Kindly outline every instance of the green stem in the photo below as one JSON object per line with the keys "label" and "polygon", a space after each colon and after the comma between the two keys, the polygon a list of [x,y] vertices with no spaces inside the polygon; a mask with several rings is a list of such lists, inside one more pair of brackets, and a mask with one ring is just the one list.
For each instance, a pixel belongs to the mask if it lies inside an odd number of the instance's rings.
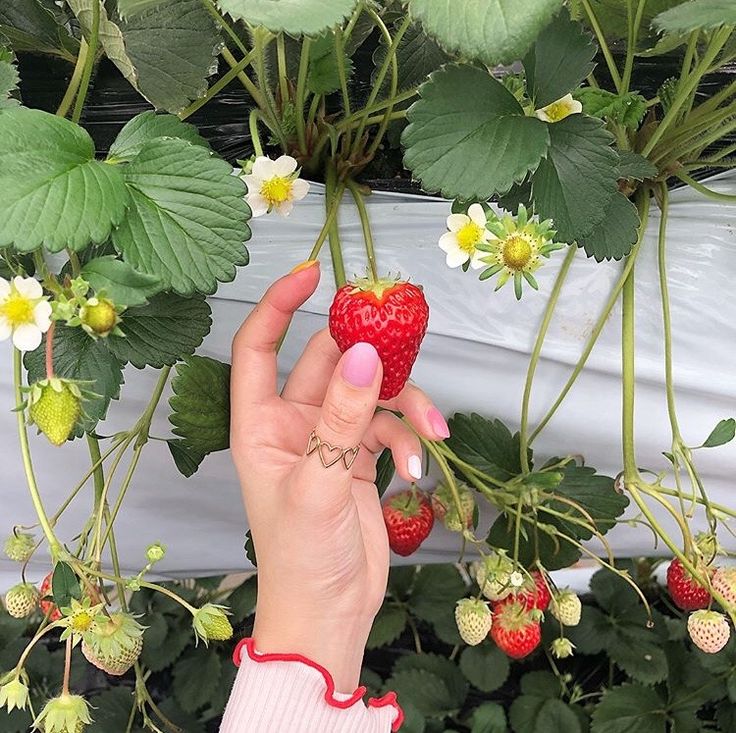
{"label": "green stem", "polygon": [[589,0],[582,0],[583,9],[584,8],[591,26],[594,31],[616,89],[620,93],[622,81],[617,67],[609,48],[602,30],[597,18],[590,4]]}
{"label": "green stem", "polygon": [[254,148],[254,152],[257,157],[260,157],[264,155],[263,149],[258,130],[258,122],[259,118],[262,119],[261,111],[257,108],[253,108],[250,112],[249,117],[249,129],[252,143]]}
{"label": "green stem", "polygon": [[248,50],[230,25],[219,12],[213,0],[202,0],[204,7],[212,17],[217,25],[230,37],[242,54],[247,54]]}
{"label": "green stem", "polygon": [[688,158],[700,153],[713,143],[725,137],[736,129],[736,110],[732,115],[716,125],[714,130],[708,134],[697,133],[687,137],[684,142],[664,150],[663,152],[652,156],[653,162],[661,168],[664,162],[672,162]]}
{"label": "green stem", "polygon": [[367,258],[371,274],[374,281],[378,280],[378,272],[372,232],[364,199],[359,186],[354,181],[350,180],[347,185],[355,201],[359,215],[363,232]]}
{"label": "green stem", "polygon": [[[343,106],[343,114],[348,118],[351,114],[351,105],[347,83],[347,76],[345,64],[345,56],[343,34],[342,29],[338,27],[335,30],[334,36],[336,63],[342,98]],[[345,138],[345,151],[350,150],[351,144],[351,129],[347,128]]]}
{"label": "green stem", "polygon": [[86,39],[82,38],[80,42],[79,52],[70,82],[67,88],[64,96],[55,114],[64,118],[67,115],[79,88],[86,63],[89,48]]}
{"label": "green stem", "polygon": [[277,61],[279,77],[279,88],[280,92],[282,109],[284,109],[289,99],[288,75],[286,58],[285,43],[283,34],[279,33],[276,38],[277,57]]}
{"label": "green stem", "polygon": [[269,119],[272,121],[274,134],[279,138],[282,150],[286,151],[287,147],[287,141],[285,136],[281,127],[281,123],[269,85],[265,62],[265,54],[270,40],[266,40],[268,33],[264,28],[256,28],[254,32],[256,58],[255,62],[256,76],[262,93]]}
{"label": "green stem", "polygon": [[733,204],[736,204],[736,194],[728,194],[715,191],[705,186],[682,171],[681,170],[674,173],[678,178],[706,197],[716,200]]}
{"label": "green stem", "polygon": [[326,201],[326,205],[328,212],[322,228],[309,255],[308,260],[317,260],[322,247],[336,218],[345,188],[344,184],[339,183],[331,199],[327,195],[327,190],[325,195]]}
{"label": "green stem", "polygon": [[116,501],[106,523],[107,527],[99,547],[98,554],[101,553],[112,533],[114,524],[130,485],[139,462],[143,448],[141,444],[134,449],[132,458],[125,476],[121,484]]}
{"label": "green stem", "polygon": [[623,286],[622,321],[622,387],[623,391],[622,402],[622,430],[624,481],[628,484],[639,480],[639,472],[637,467],[634,434],[635,369],[635,266],[630,272]]}
{"label": "green stem", "polygon": [[[248,75],[241,71],[237,76],[238,79],[250,95],[259,108],[267,112],[268,108],[260,91]],[[221,55],[231,68],[237,65],[238,61],[225,46],[221,51]]]}
{"label": "green stem", "polygon": [[186,119],[206,104],[215,96],[233,81],[253,60],[256,52],[252,51],[238,62],[216,82],[213,84],[203,96],[196,100],[185,109],[178,113],[178,117],[182,120]]}
{"label": "green stem", "polygon": [[[345,284],[346,278],[340,243],[337,219],[337,210],[335,203],[339,207],[345,188],[345,183],[337,184],[337,173],[333,164],[327,168],[325,187],[326,224],[329,219],[328,236],[336,287],[340,288]],[[314,258],[310,254],[310,259]]]}
{"label": "green stem", "polygon": [[[394,97],[372,104],[366,106],[340,121],[336,123],[335,127],[339,131],[349,126],[353,126],[357,123],[360,124],[366,116],[402,102],[407,101],[413,97],[417,96],[419,87],[414,87]],[[377,123],[381,117],[374,118]]]}
{"label": "green stem", "polygon": [[307,119],[307,123],[310,128],[315,123],[318,109],[321,102],[323,98],[322,95],[314,94],[310,105],[308,114]]}
{"label": "green stem", "polygon": [[548,412],[530,436],[529,441],[530,445],[547,425],[558,409],[581,373],[600,335],[608,321],[609,316],[633,267],[638,255],[646,229],[650,200],[647,192],[638,206],[641,220],[638,239],[627,259],[621,275],[612,290],[580,356],[571,375],[559,395]]}
{"label": "green stem", "polygon": [[529,466],[528,453],[529,443],[527,437],[530,399],[534,376],[539,362],[543,345],[563,286],[577,251],[577,245],[569,245],[567,253],[556,279],[548,300],[543,317],[531,355],[526,377],[522,401],[520,436],[520,457],[523,474],[529,473]]}
{"label": "green stem", "polygon": [[13,349],[13,356],[15,401],[17,422],[23,465],[31,499],[42,529],[48,543],[54,563],[62,548],[54,533],[41,498],[33,467],[25,419],[24,398],[22,390],[22,353],[17,349]]}
{"label": "green stem", "polygon": [[92,0],[92,25],[88,42],[88,51],[80,82],[79,90],[71,119],[75,123],[79,123],[84,105],[87,95],[98,48],[100,17],[100,4],[101,0]]}
{"label": "green stem", "polygon": [[[307,150],[304,111],[306,96],[306,82],[308,73],[311,43],[311,39],[305,36],[302,41],[295,99],[295,114],[297,138],[300,151],[306,155]],[[318,99],[318,94],[314,96]]]}
{"label": "green stem", "polygon": [[102,465],[103,461],[100,449],[99,441],[92,434],[87,434],[86,437],[92,465],[91,471],[94,477],[95,501],[95,509],[101,499],[104,486],[104,474]]}
{"label": "green stem", "polygon": [[[628,37],[627,52],[621,84],[620,93],[625,94],[629,91],[636,52],[636,44],[640,28],[642,23],[644,11],[648,0],[638,0],[636,15],[629,29]],[[632,0],[627,0],[627,13],[630,20],[631,12],[631,6]]]}

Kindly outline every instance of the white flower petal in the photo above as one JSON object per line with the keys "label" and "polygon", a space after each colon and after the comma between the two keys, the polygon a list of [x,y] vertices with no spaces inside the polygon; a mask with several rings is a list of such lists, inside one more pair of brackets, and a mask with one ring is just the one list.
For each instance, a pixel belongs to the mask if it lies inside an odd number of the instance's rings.
{"label": "white flower petal", "polygon": [[34,278],[29,278],[15,277],[13,283],[18,293],[23,296],[29,299],[37,299],[42,297],[43,293],[41,284]]}
{"label": "white flower petal", "polygon": [[12,329],[9,323],[4,317],[0,317],[0,341],[4,341],[10,337],[12,332]]}
{"label": "white flower petal", "polygon": [[283,177],[287,177],[296,171],[298,165],[296,160],[292,156],[282,155],[273,162],[273,171],[272,175]]}
{"label": "white flower petal", "polygon": [[469,207],[468,211],[468,215],[473,222],[481,227],[485,228],[487,221],[485,212],[482,206],[478,203],[474,203]]}
{"label": "white flower petal", "polygon": [[471,258],[470,263],[470,267],[475,270],[483,268],[488,266],[486,262],[480,261],[482,257],[488,256],[488,253],[476,251]]}
{"label": "white flower petal", "polygon": [[447,227],[451,232],[455,232],[459,230],[470,222],[470,218],[464,214],[451,214],[447,219]]}
{"label": "white flower petal", "polygon": [[577,100],[573,100],[570,105],[570,114],[577,114],[582,112],[583,108],[582,103]]}
{"label": "white flower petal", "polygon": [[440,237],[439,242],[439,246],[443,251],[448,252],[455,249],[459,249],[459,245],[456,234],[453,232],[447,232]]}
{"label": "white flower petal", "polygon": [[269,206],[268,201],[258,192],[247,194],[246,201],[251,209],[251,214],[252,218],[260,217],[268,212]]}
{"label": "white flower petal", "polygon": [[544,109],[539,109],[534,112],[536,117],[542,121],[547,122],[551,122],[552,120]]}
{"label": "white flower petal", "polygon": [[274,168],[275,162],[266,156],[257,157],[250,174],[262,180],[266,180],[271,178],[276,174]]}
{"label": "white flower petal", "polygon": [[308,182],[300,178],[298,178],[293,180],[292,184],[292,188],[291,192],[292,200],[297,201],[302,199],[306,196],[309,191],[310,187]]}
{"label": "white flower petal", "polygon": [[446,264],[451,268],[459,267],[468,261],[469,257],[468,253],[458,247],[458,248],[447,252],[446,259]]}
{"label": "white flower petal", "polygon": [[252,174],[250,174],[241,177],[246,184],[248,192],[255,192],[260,191],[263,184],[263,179]]}
{"label": "white flower petal", "polygon": [[10,294],[11,288],[10,283],[6,280],[0,277],[0,301],[4,300]]}
{"label": "white flower petal", "polygon": [[43,300],[35,306],[33,314],[36,326],[44,333],[48,330],[51,324],[51,317],[52,309],[50,304],[45,300]]}
{"label": "white flower petal", "polygon": [[274,207],[275,211],[283,217],[287,217],[291,212],[293,208],[293,201],[289,200],[286,200],[279,204]]}
{"label": "white flower petal", "polygon": [[22,351],[33,351],[41,344],[42,336],[41,331],[34,324],[24,324],[13,330],[13,343],[16,348]]}

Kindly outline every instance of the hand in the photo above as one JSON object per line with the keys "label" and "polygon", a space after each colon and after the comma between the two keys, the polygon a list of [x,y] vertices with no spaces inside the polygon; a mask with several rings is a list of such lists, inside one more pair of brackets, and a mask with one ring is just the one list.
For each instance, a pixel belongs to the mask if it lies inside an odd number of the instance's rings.
{"label": "hand", "polygon": [[[421,444],[412,430],[387,410],[375,413],[383,370],[377,352],[370,344],[357,344],[342,356],[326,328],[313,336],[293,370],[280,396],[277,392],[276,348],[294,313],[315,291],[321,274],[317,263],[274,282],[238,332],[233,346],[231,447],[241,483],[258,561],[258,598],[254,636],[259,651],[300,653],[325,667],[334,677],[338,690],[351,693],[357,687],[365,642],[386,590],[389,563],[389,546],[376,486],[376,456],[386,446],[391,449],[399,475],[409,483],[421,476]],[[402,412],[421,435],[434,440],[449,436],[445,420],[423,392],[409,384],[399,396],[381,406]],[[362,446],[350,471],[340,462],[325,469],[316,453],[304,455],[312,429],[324,441],[344,448]]]}

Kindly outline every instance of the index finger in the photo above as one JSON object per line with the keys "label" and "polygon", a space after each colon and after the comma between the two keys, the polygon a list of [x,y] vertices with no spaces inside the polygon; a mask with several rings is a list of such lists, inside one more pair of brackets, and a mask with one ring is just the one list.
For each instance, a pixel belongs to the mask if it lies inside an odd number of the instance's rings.
{"label": "index finger", "polygon": [[232,356],[232,387],[233,405],[245,402],[258,402],[276,394],[277,386],[277,367],[276,354],[278,344],[287,328],[294,313],[314,292],[319,282],[320,272],[318,260],[309,265],[295,270],[273,283],[237,332],[233,341]]}

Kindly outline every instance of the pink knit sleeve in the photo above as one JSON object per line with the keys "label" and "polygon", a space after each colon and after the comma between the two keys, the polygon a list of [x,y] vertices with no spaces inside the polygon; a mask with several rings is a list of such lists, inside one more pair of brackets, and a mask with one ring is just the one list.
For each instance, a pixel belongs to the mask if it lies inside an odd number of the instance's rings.
{"label": "pink knit sleeve", "polygon": [[391,692],[378,699],[370,698],[367,705],[362,700],[367,689],[359,687],[352,695],[337,693],[330,673],[324,668],[300,655],[259,653],[255,648],[254,640],[250,638],[240,641],[232,657],[239,670],[219,733],[386,733],[398,731],[403,721],[403,713],[397,702],[395,693]]}

